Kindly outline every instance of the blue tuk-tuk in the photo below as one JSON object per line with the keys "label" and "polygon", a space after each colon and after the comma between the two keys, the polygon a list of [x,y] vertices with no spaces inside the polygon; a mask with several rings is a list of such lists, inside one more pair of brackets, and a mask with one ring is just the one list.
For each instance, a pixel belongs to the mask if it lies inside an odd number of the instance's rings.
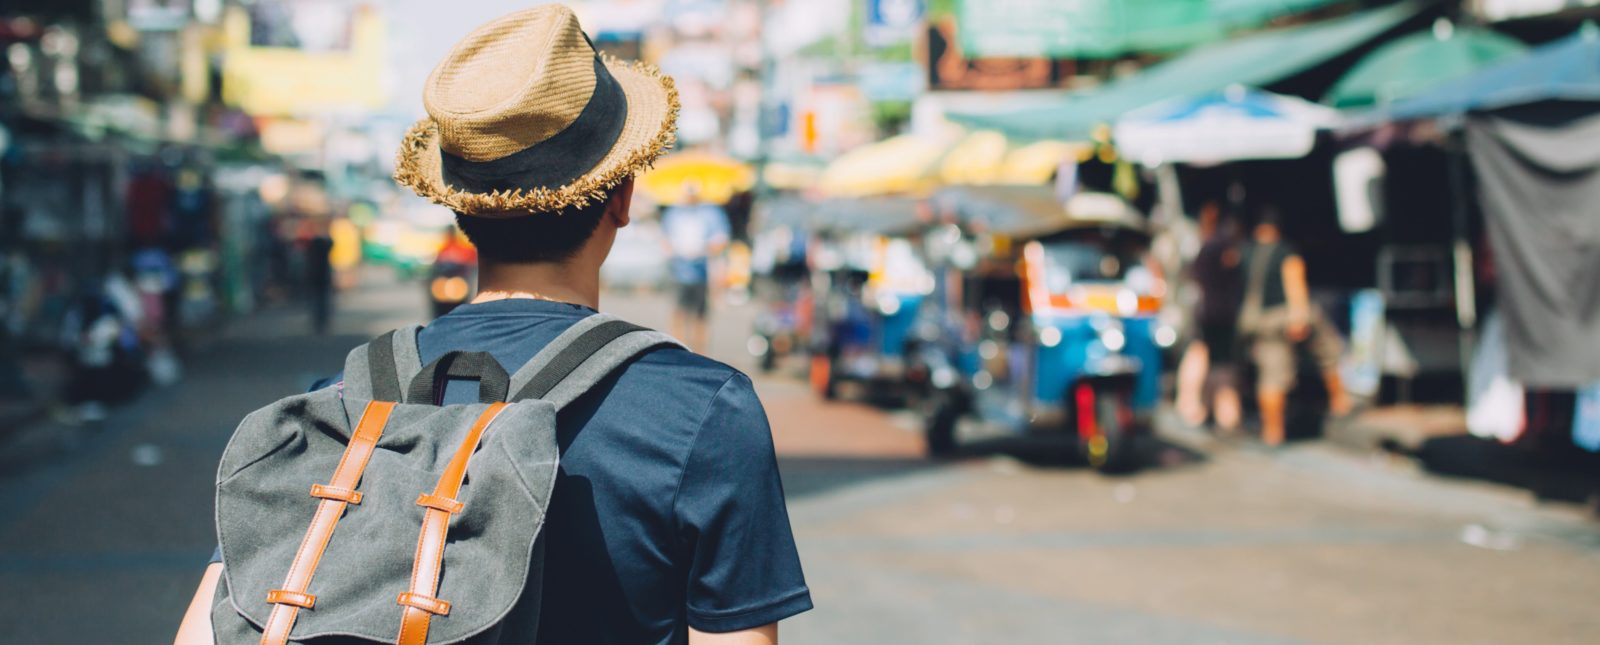
{"label": "blue tuk-tuk", "polygon": [[981,434],[1059,433],[1072,437],[1090,466],[1108,471],[1131,467],[1134,437],[1146,426],[1159,400],[1160,354],[1158,313],[1166,284],[1145,259],[1149,243],[1142,216],[1114,195],[1087,193],[1062,203],[1048,187],[971,187],[946,190],[936,198],[957,214],[970,266],[942,273],[947,276],[923,329],[928,335],[915,357],[929,376],[928,398],[922,408],[929,452],[935,456],[953,453],[969,429]]}
{"label": "blue tuk-tuk", "polygon": [[811,383],[818,393],[826,399],[837,398],[840,383],[856,383],[866,387],[871,398],[886,400],[904,396],[906,357],[912,330],[923,301],[932,288],[933,279],[923,259],[920,238],[929,220],[924,202],[907,198],[873,198],[829,201],[819,204],[814,222],[819,235],[812,264],[812,292],[816,295],[812,342]]}

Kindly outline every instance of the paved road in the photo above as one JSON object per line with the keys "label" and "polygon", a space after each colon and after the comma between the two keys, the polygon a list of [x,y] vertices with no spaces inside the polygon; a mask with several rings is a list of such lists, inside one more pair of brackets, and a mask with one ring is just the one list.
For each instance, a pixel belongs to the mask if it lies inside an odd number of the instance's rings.
{"label": "paved road", "polygon": [[[785,643],[1581,643],[1600,639],[1600,529],[1569,508],[1539,507],[1506,488],[1426,477],[1404,462],[1309,444],[1271,455],[1184,440],[1149,446],[1152,467],[1130,477],[1102,478],[1060,459],[1058,446],[1015,442],[979,445],[967,459],[937,465],[923,460],[913,419],[855,404],[818,405],[800,381],[784,374],[756,379],[773,424],[805,567],[819,608],[784,625]],[[12,433],[0,453],[0,583],[8,609],[0,614],[0,643],[152,643],[168,639],[212,546],[210,484],[215,463],[233,423],[247,411],[337,369],[345,350],[378,331],[413,320],[423,312],[420,289],[376,283],[346,295],[334,336],[306,338],[304,316],[278,310],[244,320],[197,347],[182,385],[143,397],[97,429],[43,424]],[[742,347],[750,310],[720,307],[711,353],[748,370]],[[649,295],[611,294],[605,308],[647,324],[662,324],[665,300]]]}

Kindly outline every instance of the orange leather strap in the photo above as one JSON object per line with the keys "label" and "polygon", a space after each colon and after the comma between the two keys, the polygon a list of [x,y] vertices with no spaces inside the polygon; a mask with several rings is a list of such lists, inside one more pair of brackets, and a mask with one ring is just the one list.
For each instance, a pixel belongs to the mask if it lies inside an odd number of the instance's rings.
{"label": "orange leather strap", "polygon": [[397,603],[404,607],[401,628],[396,645],[425,645],[432,616],[449,614],[450,603],[434,597],[437,590],[450,517],[461,510],[462,504],[456,498],[465,477],[468,462],[489,426],[507,404],[501,402],[490,405],[478,418],[438,481],[433,492],[419,497],[416,503],[426,509],[417,547],[410,588],[398,596]]}
{"label": "orange leather strap", "polygon": [[339,520],[349,503],[359,503],[360,495],[355,489],[382,433],[395,403],[374,401],[367,405],[329,484],[313,486],[311,495],[321,500],[311,523],[298,550],[283,587],[269,592],[267,601],[274,605],[260,640],[262,645],[282,645],[287,642],[299,610],[313,608],[317,597],[306,592],[323,553]]}

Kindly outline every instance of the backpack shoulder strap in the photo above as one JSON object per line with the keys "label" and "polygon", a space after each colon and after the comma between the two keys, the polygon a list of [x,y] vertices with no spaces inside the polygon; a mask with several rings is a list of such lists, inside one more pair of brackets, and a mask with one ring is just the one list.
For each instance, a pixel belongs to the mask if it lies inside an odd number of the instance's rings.
{"label": "backpack shoulder strap", "polygon": [[421,325],[413,325],[387,332],[368,343],[352,350],[347,356],[344,368],[344,391],[347,398],[355,399],[399,402],[405,400],[404,384],[410,384],[421,369],[416,337]]}
{"label": "backpack shoulder strap", "polygon": [[539,399],[551,402],[559,409],[572,402],[619,367],[645,352],[664,346],[683,346],[678,341],[665,334],[636,325],[606,314],[597,314],[584,319],[559,336],[512,376],[508,401]]}

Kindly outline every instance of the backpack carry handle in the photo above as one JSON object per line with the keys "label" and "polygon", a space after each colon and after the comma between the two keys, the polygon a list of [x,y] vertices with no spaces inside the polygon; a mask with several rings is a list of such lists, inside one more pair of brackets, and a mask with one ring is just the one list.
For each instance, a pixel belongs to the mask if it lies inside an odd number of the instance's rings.
{"label": "backpack carry handle", "polygon": [[343,386],[345,394],[356,399],[395,402],[405,401],[406,387],[415,377],[422,366],[417,353],[416,338],[420,326],[413,325],[385,333],[372,341],[351,351],[346,359]]}
{"label": "backpack carry handle", "polygon": [[408,386],[405,402],[441,405],[445,386],[449,379],[471,379],[479,381],[479,403],[496,403],[506,401],[510,385],[510,378],[506,371],[492,355],[484,352],[451,351],[422,368]]}

